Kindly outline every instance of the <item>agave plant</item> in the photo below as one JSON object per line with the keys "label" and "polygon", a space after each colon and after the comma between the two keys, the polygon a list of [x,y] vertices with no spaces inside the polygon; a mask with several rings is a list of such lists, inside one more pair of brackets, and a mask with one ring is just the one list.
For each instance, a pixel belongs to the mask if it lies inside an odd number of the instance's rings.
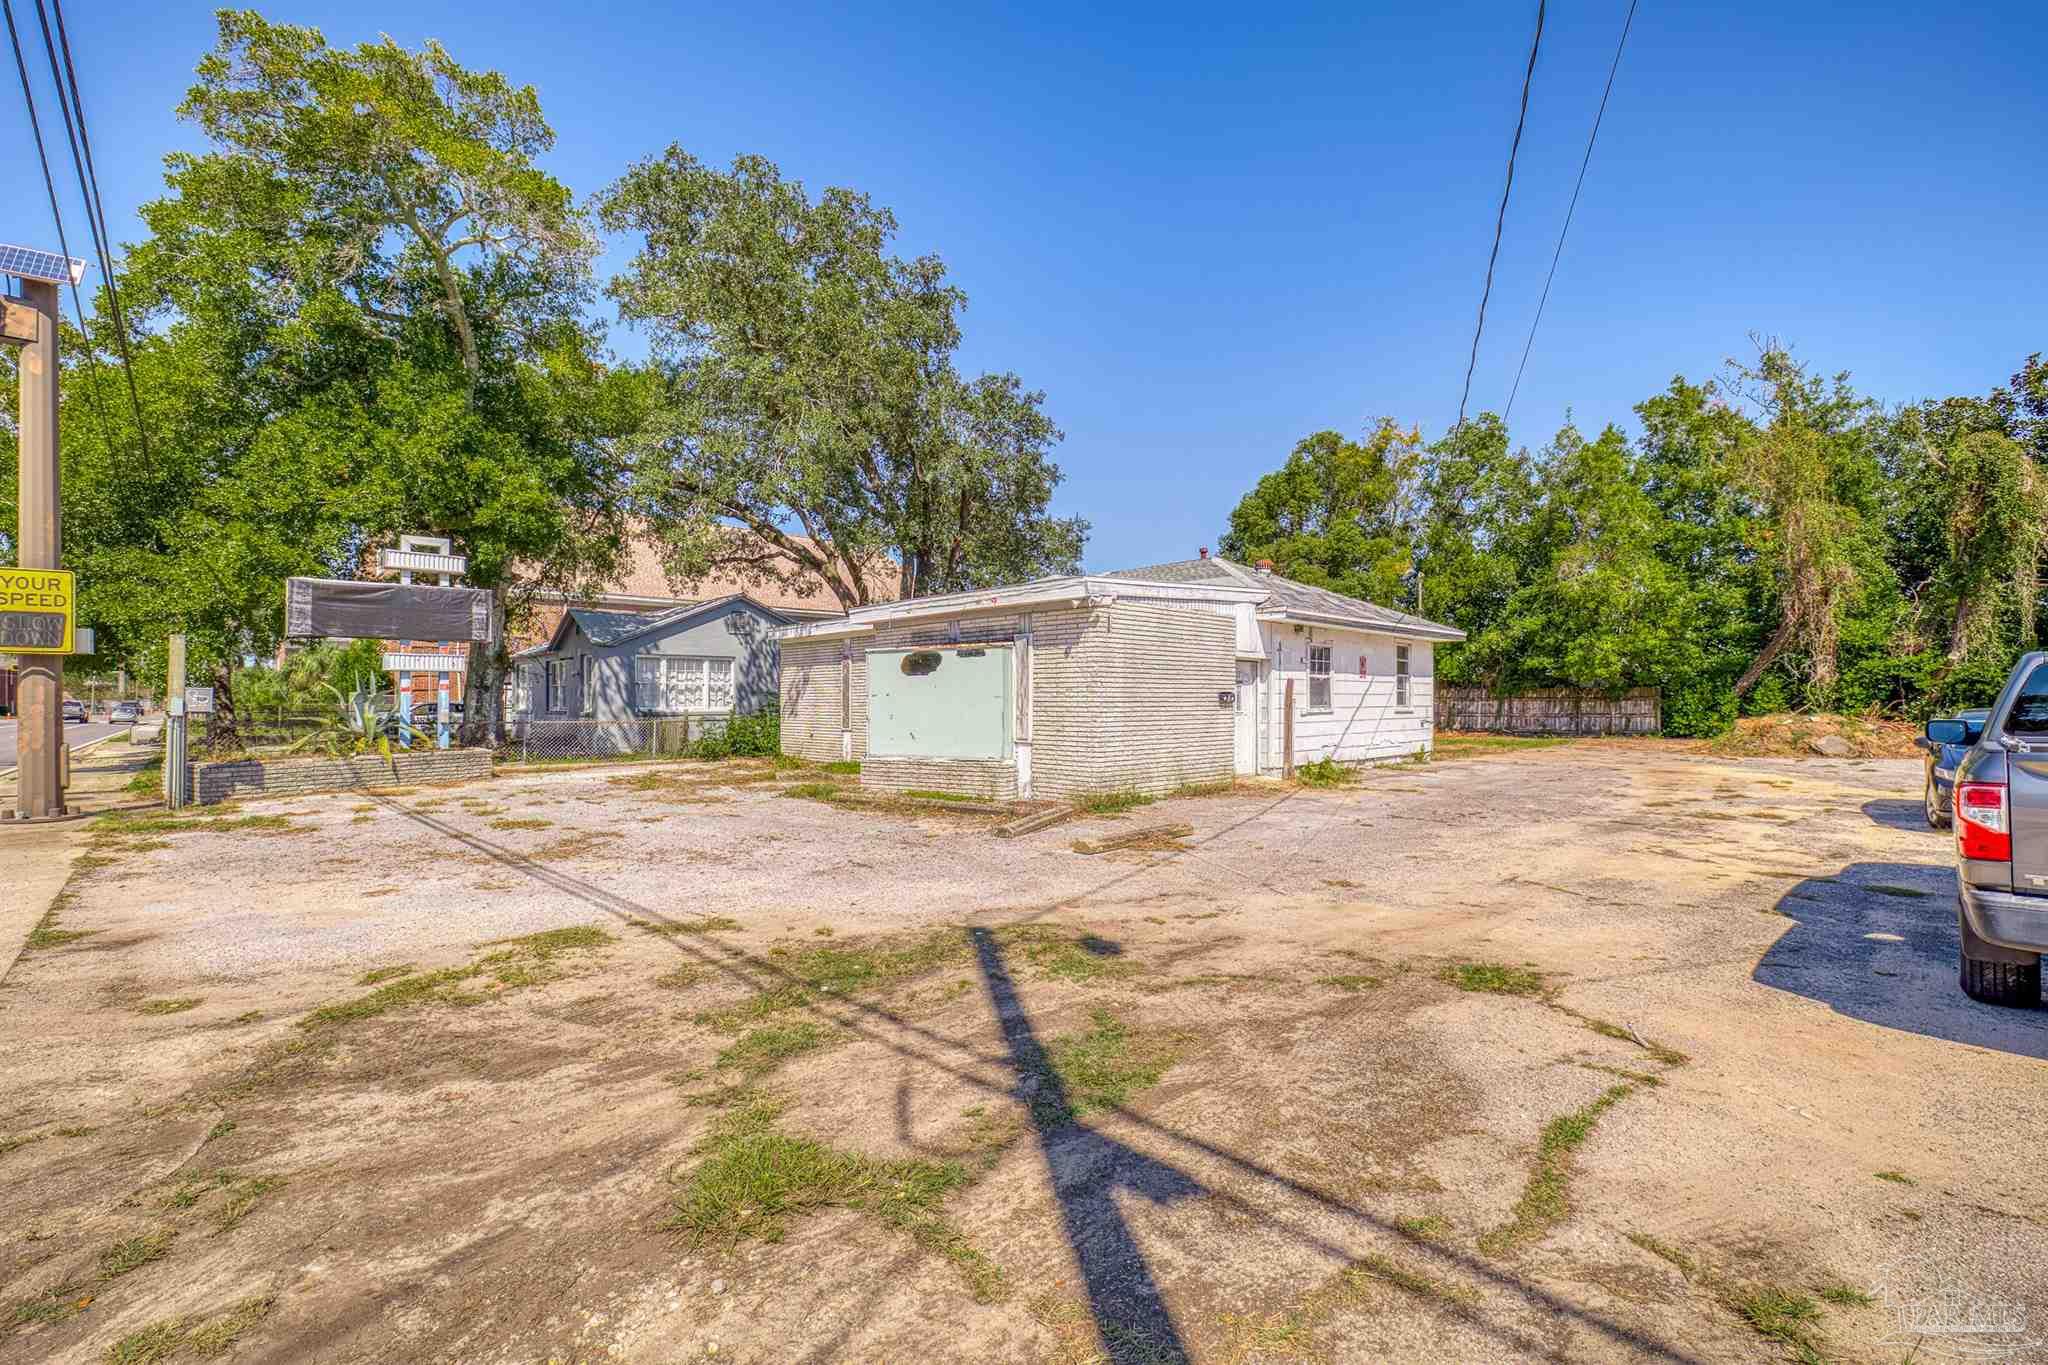
{"label": "agave plant", "polygon": [[290,745],[288,753],[315,747],[335,757],[376,751],[389,760],[392,735],[422,743],[431,742],[425,733],[403,720],[395,699],[379,695],[364,681],[359,680],[353,693],[345,694],[330,684],[326,687],[340,705],[328,724]]}

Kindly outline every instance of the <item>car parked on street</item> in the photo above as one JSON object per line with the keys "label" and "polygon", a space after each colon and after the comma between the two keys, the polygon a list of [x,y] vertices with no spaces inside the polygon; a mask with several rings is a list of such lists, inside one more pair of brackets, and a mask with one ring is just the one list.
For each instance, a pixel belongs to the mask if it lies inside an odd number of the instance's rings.
{"label": "car parked on street", "polygon": [[1952,795],[1956,765],[1980,737],[1990,713],[1988,707],[1957,711],[1951,719],[1963,722],[1962,739],[1956,743],[1939,743],[1925,733],[1914,742],[1925,752],[1923,802],[1926,821],[1934,829],[1949,829],[1952,819]]}
{"label": "car parked on street", "polygon": [[84,702],[76,699],[65,699],[62,704],[62,718],[65,723],[85,723],[88,719],[88,712]]}
{"label": "car parked on street", "polygon": [[1964,719],[1929,720],[1924,736],[1933,743],[1964,746],[1955,771],[1952,804],[1957,851],[1961,987],[1971,998],[1988,1003],[2031,1008],[2041,1004],[2041,954],[2048,949],[2048,653],[2032,652],[2020,658],[1973,742]]}
{"label": "car parked on street", "polygon": [[109,721],[116,723],[133,723],[142,720],[142,708],[139,702],[130,700],[116,702],[109,711]]}

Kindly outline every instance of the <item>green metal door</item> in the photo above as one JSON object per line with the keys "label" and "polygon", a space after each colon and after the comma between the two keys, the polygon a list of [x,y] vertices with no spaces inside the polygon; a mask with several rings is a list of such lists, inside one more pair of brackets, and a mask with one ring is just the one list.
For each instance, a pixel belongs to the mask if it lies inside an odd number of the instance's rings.
{"label": "green metal door", "polygon": [[869,752],[878,756],[1001,759],[1011,757],[1013,736],[1012,648],[1007,645],[967,645],[868,652]]}

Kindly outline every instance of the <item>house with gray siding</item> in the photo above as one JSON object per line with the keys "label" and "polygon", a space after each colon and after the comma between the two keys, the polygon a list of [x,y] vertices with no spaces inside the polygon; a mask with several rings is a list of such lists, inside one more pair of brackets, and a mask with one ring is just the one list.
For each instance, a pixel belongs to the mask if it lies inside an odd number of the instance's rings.
{"label": "house with gray siding", "polygon": [[942,790],[1000,798],[1061,797],[1116,789],[1161,793],[1186,784],[1268,773],[1321,758],[1359,764],[1426,752],[1432,744],[1434,646],[1465,638],[1457,629],[1281,577],[1267,564],[1251,567],[1203,556],[1114,574],[1048,578],[1010,587],[873,605],[829,619],[780,628],[783,751],[815,760],[858,759],[863,785],[886,790]]}
{"label": "house with gray siding", "polygon": [[550,639],[515,656],[513,712],[533,720],[629,721],[652,717],[749,714],[774,708],[778,695],[778,630],[825,613],[770,609],[743,593],[663,610],[637,611],[573,607],[563,612]]}

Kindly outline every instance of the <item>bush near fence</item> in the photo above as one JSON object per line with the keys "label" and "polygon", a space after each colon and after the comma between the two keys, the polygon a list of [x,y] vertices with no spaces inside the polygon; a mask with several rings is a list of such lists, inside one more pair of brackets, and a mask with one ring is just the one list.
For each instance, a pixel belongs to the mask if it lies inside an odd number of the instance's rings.
{"label": "bush near fence", "polygon": [[1662,730],[1661,695],[1658,688],[1635,688],[1616,696],[1592,689],[1562,688],[1537,689],[1506,696],[1495,696],[1483,687],[1438,686],[1435,701],[1435,723],[1438,730],[1474,731],[1529,735],[1591,736],[1656,734]]}

